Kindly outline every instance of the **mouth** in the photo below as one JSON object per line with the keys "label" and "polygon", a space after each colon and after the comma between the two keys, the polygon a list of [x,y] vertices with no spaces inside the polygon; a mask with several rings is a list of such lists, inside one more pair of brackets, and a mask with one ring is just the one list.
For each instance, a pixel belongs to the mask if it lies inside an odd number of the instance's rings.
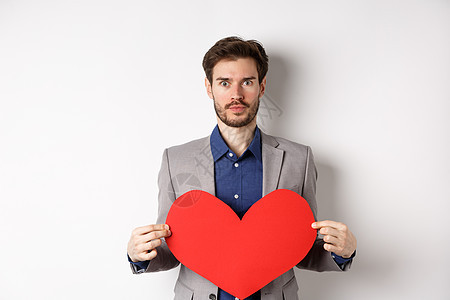
{"label": "mouth", "polygon": [[246,108],[246,106],[240,105],[233,105],[229,107],[230,110],[235,113],[239,113],[243,112]]}

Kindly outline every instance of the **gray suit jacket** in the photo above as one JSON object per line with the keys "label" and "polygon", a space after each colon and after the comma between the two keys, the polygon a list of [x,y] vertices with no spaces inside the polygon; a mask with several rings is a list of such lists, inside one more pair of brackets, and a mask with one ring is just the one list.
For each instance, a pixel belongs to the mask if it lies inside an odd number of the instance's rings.
{"label": "gray suit jacket", "polygon": [[[175,199],[191,189],[199,189],[215,195],[214,168],[214,163],[210,148],[210,139],[208,137],[166,149],[163,155],[162,164],[158,179],[159,191],[158,199],[159,207],[157,223],[165,223],[166,217],[171,206]],[[312,153],[309,147],[280,138],[267,135],[261,132],[263,171],[263,196],[277,189],[289,189],[298,193],[307,200],[316,218],[317,207],[315,198],[317,174]],[[175,286],[175,300],[200,300],[215,299],[218,292],[218,287],[181,264],[179,276]],[[285,300],[298,299],[297,292],[298,288],[293,268],[268,284],[261,291],[261,300]],[[329,252],[323,250],[323,241],[318,237],[308,255],[296,266],[302,269],[318,271],[342,271],[332,258]],[[158,254],[150,263],[145,272],[153,272],[172,269],[180,264],[164,243],[157,248]],[[140,273],[135,266],[131,264],[133,273]]]}

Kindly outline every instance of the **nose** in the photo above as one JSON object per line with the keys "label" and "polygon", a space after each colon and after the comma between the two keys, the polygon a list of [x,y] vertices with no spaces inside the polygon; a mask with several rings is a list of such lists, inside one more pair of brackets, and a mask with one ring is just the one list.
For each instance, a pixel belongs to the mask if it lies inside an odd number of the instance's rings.
{"label": "nose", "polygon": [[243,94],[242,87],[239,85],[237,85],[233,88],[231,96],[232,100],[242,100],[243,98]]}

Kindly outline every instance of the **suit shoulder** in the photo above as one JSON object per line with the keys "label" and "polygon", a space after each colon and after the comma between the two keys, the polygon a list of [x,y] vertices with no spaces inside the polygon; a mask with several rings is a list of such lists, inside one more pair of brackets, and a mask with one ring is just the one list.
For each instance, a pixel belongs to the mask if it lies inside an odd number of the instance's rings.
{"label": "suit shoulder", "polygon": [[169,156],[182,157],[190,156],[194,153],[198,153],[202,151],[203,149],[209,145],[209,136],[201,138],[183,144],[172,146],[168,148],[167,149]]}
{"label": "suit shoulder", "polygon": [[310,148],[309,146],[299,143],[283,138],[277,137],[276,138],[279,143],[281,147],[289,147],[296,148],[300,150],[307,151],[308,148]]}
{"label": "suit shoulder", "polygon": [[311,148],[307,145],[306,145],[289,140],[285,138],[275,136],[265,135],[264,139],[268,141],[271,144],[279,149],[281,149],[287,151],[292,151],[304,153],[306,154],[309,151],[311,151]]}
{"label": "suit shoulder", "polygon": [[308,161],[313,160],[312,152],[309,146],[302,144],[283,138],[274,136],[266,135],[262,135],[263,139],[263,143],[280,150],[284,151],[284,162],[288,165],[302,166],[306,166]]}

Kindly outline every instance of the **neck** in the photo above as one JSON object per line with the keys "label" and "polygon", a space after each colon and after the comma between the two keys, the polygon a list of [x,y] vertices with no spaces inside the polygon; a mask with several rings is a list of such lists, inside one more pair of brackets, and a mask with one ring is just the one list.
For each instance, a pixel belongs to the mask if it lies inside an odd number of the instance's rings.
{"label": "neck", "polygon": [[256,119],[249,124],[245,126],[241,127],[231,127],[226,125],[219,120],[218,121],[218,126],[222,137],[227,145],[238,157],[242,155],[249,146],[253,139],[255,134],[256,126]]}

